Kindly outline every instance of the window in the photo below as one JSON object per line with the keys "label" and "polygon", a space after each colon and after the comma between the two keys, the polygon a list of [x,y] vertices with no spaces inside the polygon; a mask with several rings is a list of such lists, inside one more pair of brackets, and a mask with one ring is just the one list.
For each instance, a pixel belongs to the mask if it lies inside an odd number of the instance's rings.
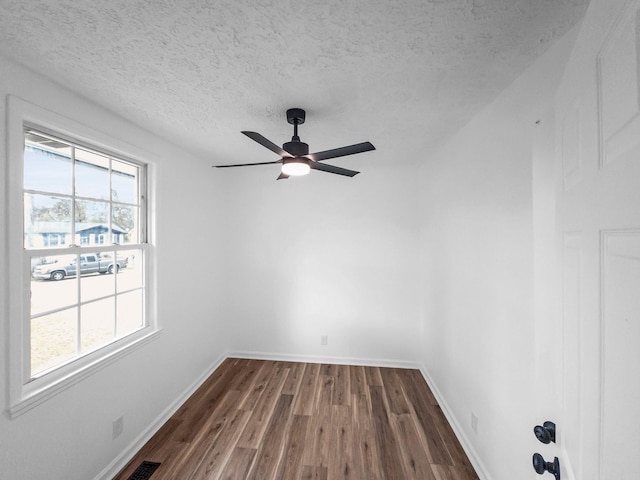
{"label": "window", "polygon": [[16,416],[155,337],[158,330],[151,314],[149,271],[150,248],[147,235],[147,191],[148,165],[141,160],[146,155],[130,145],[125,146],[112,138],[15,98],[9,97],[9,176],[17,181],[10,183],[9,247],[11,251],[9,273],[18,280],[10,283],[10,415]]}
{"label": "window", "polygon": [[[30,312],[30,338],[29,379],[32,379],[146,326],[144,302],[144,234],[140,220],[144,197],[144,165],[76,144],[28,127],[25,131],[24,169],[24,254],[29,265],[37,258],[41,262],[32,270]],[[105,238],[114,238],[114,229],[124,232],[122,244],[106,245]],[[54,248],[65,244],[64,237],[73,239],[63,253]],[[85,232],[94,232],[95,244],[91,243]],[[129,262],[130,257],[136,258],[137,262]]]}
{"label": "window", "polygon": [[59,245],[63,245],[66,243],[66,239],[64,235],[60,235],[53,233],[43,233],[42,238],[43,246],[48,247],[54,247]]}

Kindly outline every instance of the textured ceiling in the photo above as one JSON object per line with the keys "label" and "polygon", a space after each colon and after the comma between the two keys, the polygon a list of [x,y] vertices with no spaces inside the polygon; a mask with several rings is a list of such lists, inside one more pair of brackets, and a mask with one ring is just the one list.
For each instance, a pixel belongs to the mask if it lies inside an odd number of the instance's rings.
{"label": "textured ceiling", "polygon": [[[67,86],[116,113],[192,151],[213,164],[272,160],[274,155],[240,134],[240,130],[255,130],[281,145],[293,134],[283,115],[288,107],[306,108],[308,118],[299,135],[316,151],[369,140],[379,148],[375,158],[395,161],[420,160],[425,152],[468,121],[584,15],[589,0],[204,0],[0,0],[0,50],[3,54]],[[350,159],[334,162],[347,167]]]}

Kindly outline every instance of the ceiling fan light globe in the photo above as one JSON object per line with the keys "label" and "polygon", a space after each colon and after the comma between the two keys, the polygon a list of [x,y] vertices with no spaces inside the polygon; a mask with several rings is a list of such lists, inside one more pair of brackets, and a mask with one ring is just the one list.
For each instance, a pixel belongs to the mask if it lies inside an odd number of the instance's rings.
{"label": "ceiling fan light globe", "polygon": [[288,162],[283,164],[282,169],[282,173],[291,176],[300,176],[308,174],[310,171],[310,167],[308,163],[303,162],[299,162],[293,161],[295,162]]}

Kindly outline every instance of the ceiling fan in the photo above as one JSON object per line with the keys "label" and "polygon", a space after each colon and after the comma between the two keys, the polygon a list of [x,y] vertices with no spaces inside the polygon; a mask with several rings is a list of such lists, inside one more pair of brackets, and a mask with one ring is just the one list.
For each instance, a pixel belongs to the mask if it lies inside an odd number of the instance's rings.
{"label": "ceiling fan", "polygon": [[284,143],[282,148],[272,142],[256,132],[248,131],[242,131],[243,134],[280,156],[279,160],[267,162],[243,164],[219,165],[215,168],[222,168],[277,164],[282,164],[281,172],[277,179],[286,179],[290,176],[297,176],[306,175],[312,169],[352,177],[360,172],[322,163],[324,160],[375,150],[375,148],[370,142],[366,142],[310,154],[308,144],[301,141],[298,135],[298,126],[304,123],[306,114],[304,110],[299,108],[293,108],[286,111],[287,122],[294,126],[294,133],[290,142]]}

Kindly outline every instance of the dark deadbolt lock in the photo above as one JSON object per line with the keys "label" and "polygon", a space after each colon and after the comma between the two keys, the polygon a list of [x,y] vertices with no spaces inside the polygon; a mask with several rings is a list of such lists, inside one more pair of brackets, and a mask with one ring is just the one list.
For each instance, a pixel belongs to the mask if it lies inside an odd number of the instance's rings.
{"label": "dark deadbolt lock", "polygon": [[556,439],[556,424],[550,421],[545,421],[542,426],[538,425],[534,427],[534,432],[537,439],[541,442],[548,445],[551,441],[555,443]]}
{"label": "dark deadbolt lock", "polygon": [[556,480],[560,480],[560,468],[559,461],[558,457],[555,457],[553,462],[546,462],[543,457],[538,453],[533,454],[533,465],[534,469],[538,474],[542,475],[546,471],[554,475]]}

